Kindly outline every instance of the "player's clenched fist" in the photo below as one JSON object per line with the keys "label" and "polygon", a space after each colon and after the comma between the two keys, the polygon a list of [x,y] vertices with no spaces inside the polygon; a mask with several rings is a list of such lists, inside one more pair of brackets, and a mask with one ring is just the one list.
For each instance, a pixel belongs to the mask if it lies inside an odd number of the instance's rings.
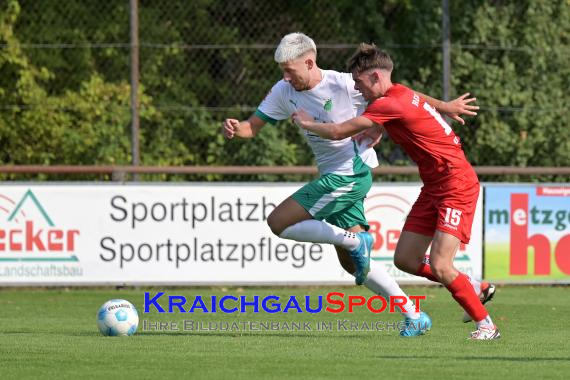
{"label": "player's clenched fist", "polygon": [[232,139],[235,135],[239,126],[239,120],[235,119],[225,119],[223,123],[223,132],[225,137],[229,139]]}
{"label": "player's clenched fist", "polygon": [[305,126],[305,122],[310,121],[314,121],[314,119],[312,116],[302,109],[299,109],[292,114],[292,118],[293,122],[301,128],[306,128]]}

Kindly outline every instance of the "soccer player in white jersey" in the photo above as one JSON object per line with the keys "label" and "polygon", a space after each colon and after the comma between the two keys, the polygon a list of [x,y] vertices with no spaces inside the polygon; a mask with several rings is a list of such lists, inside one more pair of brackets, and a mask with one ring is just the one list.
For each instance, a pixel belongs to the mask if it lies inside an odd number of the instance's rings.
{"label": "soccer player in white jersey", "polygon": [[[422,334],[431,327],[431,320],[426,313],[416,311],[413,303],[381,265],[370,266],[370,253],[373,242],[372,236],[366,231],[369,226],[364,214],[363,201],[372,184],[371,169],[378,166],[377,156],[372,147],[377,141],[358,143],[350,138],[337,141],[324,139],[314,134],[305,132],[305,137],[315,156],[320,177],[308,183],[280,204],[269,216],[267,222],[273,233],[282,238],[303,242],[334,244],[341,264],[345,270],[354,275],[357,286],[363,284],[373,292],[387,298],[391,296],[403,296],[408,300],[404,307],[405,327],[399,334],[403,336],[414,336]],[[276,83],[255,112],[247,120],[227,119],[223,122],[223,134],[230,139],[235,137],[248,138],[254,137],[266,123],[274,124],[280,120],[287,120],[297,109],[303,109],[319,121],[339,123],[361,114],[367,105],[361,94],[355,89],[351,74],[319,69],[316,60],[316,45],[312,39],[301,33],[292,33],[283,37],[275,52],[275,59],[283,73],[283,79]],[[447,103],[426,97],[439,111],[457,120],[461,114],[474,114],[464,96]]]}

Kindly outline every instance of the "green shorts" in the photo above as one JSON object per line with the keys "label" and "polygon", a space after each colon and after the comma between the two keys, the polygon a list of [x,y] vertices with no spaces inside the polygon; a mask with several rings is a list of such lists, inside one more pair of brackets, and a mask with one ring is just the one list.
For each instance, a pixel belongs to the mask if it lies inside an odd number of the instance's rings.
{"label": "green shorts", "polygon": [[364,173],[348,176],[328,174],[310,182],[293,194],[292,198],[296,201],[317,220],[326,220],[327,222],[342,228],[347,229],[357,225],[362,225],[368,230],[369,226],[366,219],[364,211],[363,202],[372,184],[372,176],[370,171],[365,171]]}

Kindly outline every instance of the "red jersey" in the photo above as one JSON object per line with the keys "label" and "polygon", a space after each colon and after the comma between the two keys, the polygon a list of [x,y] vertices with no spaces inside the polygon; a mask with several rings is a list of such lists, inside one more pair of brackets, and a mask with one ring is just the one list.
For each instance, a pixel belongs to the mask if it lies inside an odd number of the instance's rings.
{"label": "red jersey", "polygon": [[377,99],[368,106],[362,116],[378,124],[382,124],[395,143],[399,144],[408,155],[418,166],[421,179],[427,185],[437,183],[452,178],[455,173],[460,173],[464,176],[476,176],[461,147],[460,141],[451,128],[439,113],[422,98],[407,87],[399,84],[394,84],[383,97]]}

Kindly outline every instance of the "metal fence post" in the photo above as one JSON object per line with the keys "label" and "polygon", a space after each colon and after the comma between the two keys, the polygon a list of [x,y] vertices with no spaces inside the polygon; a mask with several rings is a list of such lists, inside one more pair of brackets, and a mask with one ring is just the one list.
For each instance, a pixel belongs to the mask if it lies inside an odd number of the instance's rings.
{"label": "metal fence post", "polygon": [[[140,122],[139,113],[139,100],[138,96],[139,78],[139,39],[138,4],[138,0],[130,0],[130,62],[131,70],[130,74],[131,90],[131,121],[132,143],[132,166],[139,166],[140,162],[139,131]],[[138,174],[133,174],[133,180],[138,180]]]}
{"label": "metal fence post", "polygon": [[443,67],[443,101],[449,101],[450,97],[450,30],[449,7],[449,0],[442,0],[442,33]]}

